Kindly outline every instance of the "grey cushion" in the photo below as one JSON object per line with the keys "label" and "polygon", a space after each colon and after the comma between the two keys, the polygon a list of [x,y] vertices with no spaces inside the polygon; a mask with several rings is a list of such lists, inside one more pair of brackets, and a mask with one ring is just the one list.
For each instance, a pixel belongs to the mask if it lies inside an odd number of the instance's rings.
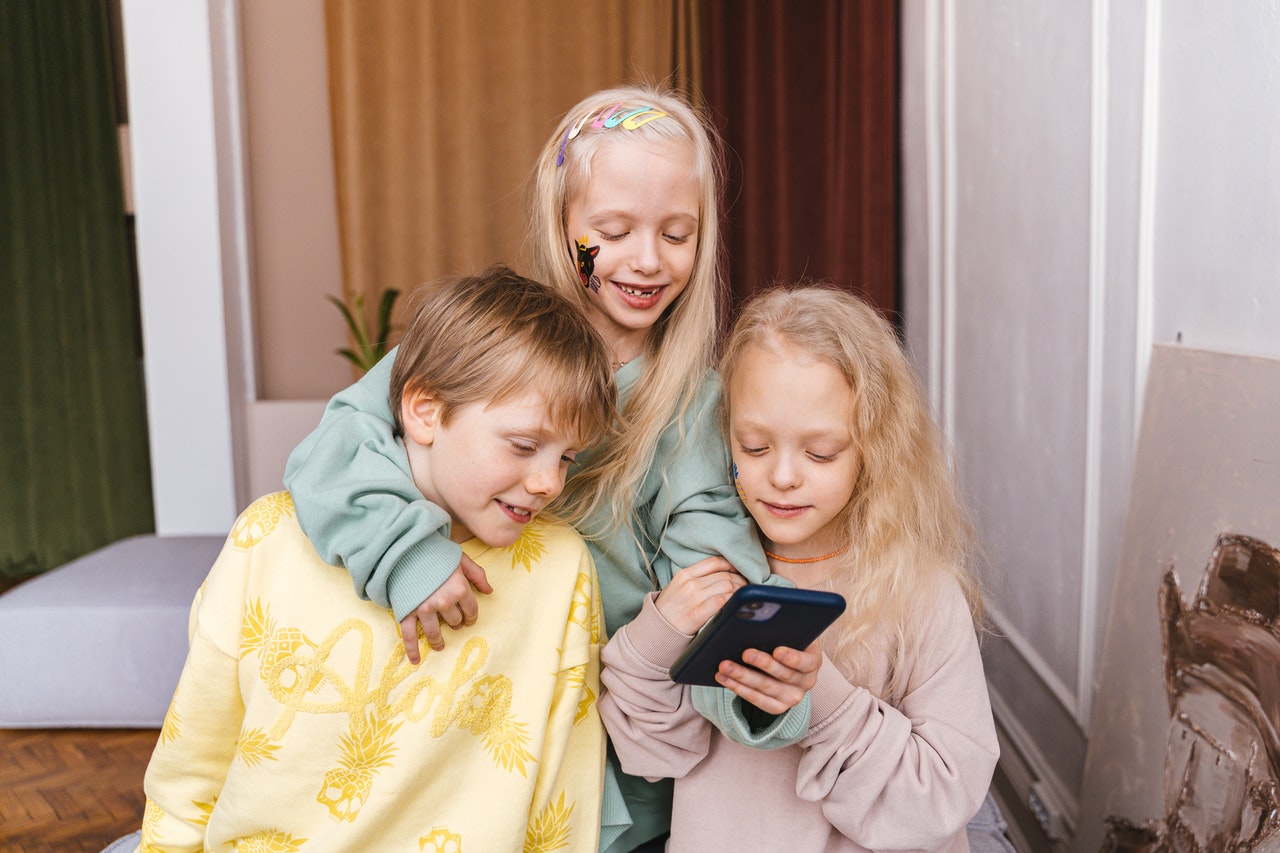
{"label": "grey cushion", "polygon": [[160,727],[187,654],[187,626],[192,599],[223,546],[225,536],[160,537],[145,534],[118,541],[17,586],[0,597],[0,727]]}

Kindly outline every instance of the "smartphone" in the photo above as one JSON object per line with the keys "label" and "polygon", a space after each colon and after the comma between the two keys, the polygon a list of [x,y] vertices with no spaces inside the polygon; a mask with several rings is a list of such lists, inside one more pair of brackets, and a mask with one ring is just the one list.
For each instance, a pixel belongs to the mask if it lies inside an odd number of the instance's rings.
{"label": "smartphone", "polygon": [[846,603],[842,596],[831,592],[753,584],[739,588],[697,635],[671,667],[670,676],[673,681],[686,684],[716,686],[715,674],[721,661],[730,660],[741,663],[742,654],[751,647],[769,653],[780,645],[803,650],[828,627],[845,609]]}

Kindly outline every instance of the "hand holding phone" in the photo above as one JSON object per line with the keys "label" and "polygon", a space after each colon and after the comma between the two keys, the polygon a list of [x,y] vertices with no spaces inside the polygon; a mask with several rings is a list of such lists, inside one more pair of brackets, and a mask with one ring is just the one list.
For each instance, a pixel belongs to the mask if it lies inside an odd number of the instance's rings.
{"label": "hand holding phone", "polygon": [[830,592],[761,585],[747,585],[737,590],[720,610],[697,635],[671,667],[670,678],[679,683],[716,686],[715,674],[724,659],[747,665],[742,660],[742,653],[752,648],[768,653],[781,646],[804,650],[846,609],[843,596]]}

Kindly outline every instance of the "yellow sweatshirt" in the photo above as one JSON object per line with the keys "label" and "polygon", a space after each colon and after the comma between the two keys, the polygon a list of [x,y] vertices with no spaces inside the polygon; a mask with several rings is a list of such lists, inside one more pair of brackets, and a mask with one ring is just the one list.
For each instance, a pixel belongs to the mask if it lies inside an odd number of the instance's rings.
{"label": "yellow sweatshirt", "polygon": [[141,851],[448,851],[597,851],[606,738],[596,708],[602,626],[595,573],[583,539],[569,527],[533,521],[511,548],[493,549],[474,539],[463,548],[486,571],[495,593],[481,597],[477,624],[445,633],[446,649],[438,653],[422,643],[423,664],[414,667],[404,655],[397,621],[388,610],[357,597],[347,571],[323,563],[298,525],[290,496],[283,492],[260,498],[241,515],[192,606],[189,655],[148,769]]}

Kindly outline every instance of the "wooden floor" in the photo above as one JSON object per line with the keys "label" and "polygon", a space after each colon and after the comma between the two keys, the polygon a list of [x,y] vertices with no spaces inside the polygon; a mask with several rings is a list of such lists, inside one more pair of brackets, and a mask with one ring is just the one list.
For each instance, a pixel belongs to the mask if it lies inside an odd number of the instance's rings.
{"label": "wooden floor", "polygon": [[143,775],[158,737],[158,730],[78,729],[36,730],[0,730],[0,853],[97,853],[114,840],[140,828],[144,804]]}

